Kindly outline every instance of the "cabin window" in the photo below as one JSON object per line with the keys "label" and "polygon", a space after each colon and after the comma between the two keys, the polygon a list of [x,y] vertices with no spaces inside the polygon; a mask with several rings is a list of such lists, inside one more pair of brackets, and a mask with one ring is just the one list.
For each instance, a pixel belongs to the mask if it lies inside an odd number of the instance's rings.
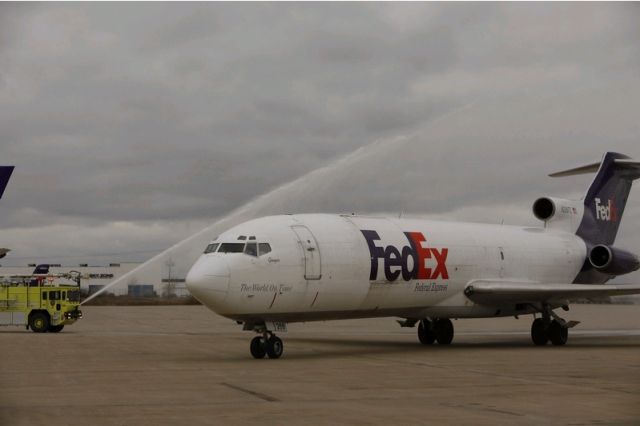
{"label": "cabin window", "polygon": [[220,243],[212,243],[207,246],[204,252],[206,254],[215,252],[219,244]]}
{"label": "cabin window", "polygon": [[66,291],[63,291],[62,293],[61,300],[66,300]]}
{"label": "cabin window", "polygon": [[42,294],[42,300],[47,300],[48,296],[48,292],[47,291],[43,291]]}
{"label": "cabin window", "polygon": [[242,253],[244,250],[245,243],[222,243],[218,251],[220,253]]}
{"label": "cabin window", "polygon": [[60,300],[60,291],[51,291],[49,300]]}
{"label": "cabin window", "polygon": [[271,252],[271,248],[269,243],[259,243],[259,255],[261,256],[270,252]]}
{"label": "cabin window", "polygon": [[250,243],[252,242],[248,243],[247,242],[244,253],[249,255],[252,256],[256,256],[258,255],[258,251],[257,244],[255,243]]}
{"label": "cabin window", "polygon": [[238,237],[238,240],[246,240],[247,238],[246,236],[242,235]]}

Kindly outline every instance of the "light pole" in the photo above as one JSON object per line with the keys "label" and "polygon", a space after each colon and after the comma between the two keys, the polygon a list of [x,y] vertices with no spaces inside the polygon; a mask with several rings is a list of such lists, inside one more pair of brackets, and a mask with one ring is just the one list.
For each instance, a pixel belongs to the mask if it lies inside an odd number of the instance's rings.
{"label": "light pole", "polygon": [[171,258],[169,258],[165,263],[168,269],[168,275],[166,289],[166,297],[172,297],[174,292],[174,291],[171,272],[172,268],[175,264]]}

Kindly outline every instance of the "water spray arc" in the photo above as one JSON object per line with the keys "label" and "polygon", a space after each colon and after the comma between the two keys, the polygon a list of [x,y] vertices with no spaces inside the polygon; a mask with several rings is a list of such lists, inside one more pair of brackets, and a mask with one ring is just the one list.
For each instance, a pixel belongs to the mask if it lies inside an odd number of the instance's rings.
{"label": "water spray arc", "polygon": [[[255,198],[204,229],[174,245],[118,278],[84,300],[82,304],[86,303],[110,289],[134,277],[159,262],[165,262],[170,257],[179,258],[189,267],[194,263],[208,242],[227,229],[240,223],[260,216],[283,213],[283,204],[288,200],[296,200],[311,192],[310,187],[324,185],[328,182],[333,182],[344,172],[356,169],[363,164],[368,164],[372,158],[380,156],[388,157],[414,139],[417,133],[390,138],[380,139],[357,149],[327,165],[311,171],[297,178]],[[427,127],[443,120],[468,108],[470,104],[433,118],[427,123]],[[425,132],[423,127],[420,133]]]}
{"label": "water spray arc", "polygon": [[405,141],[407,137],[400,137],[389,140],[380,140],[352,152],[331,164],[314,170],[292,181],[282,185],[266,193],[261,195],[235,210],[206,228],[179,242],[113,281],[88,297],[82,303],[86,303],[110,289],[128,280],[158,262],[164,261],[171,256],[175,256],[177,252],[184,250],[183,260],[192,265],[208,242],[223,231],[233,226],[261,215],[276,213],[281,213],[281,200],[295,197],[297,192],[304,190],[308,183],[315,180],[322,181],[324,177],[333,176],[335,172],[363,160],[366,156],[371,155],[372,151],[376,153]]}

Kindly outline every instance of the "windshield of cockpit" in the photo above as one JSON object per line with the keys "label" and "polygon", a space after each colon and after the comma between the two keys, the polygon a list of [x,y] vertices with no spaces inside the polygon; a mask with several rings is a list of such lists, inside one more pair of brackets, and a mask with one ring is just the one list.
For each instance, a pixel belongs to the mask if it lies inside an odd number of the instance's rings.
{"label": "windshield of cockpit", "polygon": [[205,249],[204,254],[215,253],[243,253],[250,256],[258,257],[266,254],[272,251],[270,244],[265,242],[258,242],[255,236],[246,236],[242,235],[237,238],[238,242],[214,242],[209,244]]}

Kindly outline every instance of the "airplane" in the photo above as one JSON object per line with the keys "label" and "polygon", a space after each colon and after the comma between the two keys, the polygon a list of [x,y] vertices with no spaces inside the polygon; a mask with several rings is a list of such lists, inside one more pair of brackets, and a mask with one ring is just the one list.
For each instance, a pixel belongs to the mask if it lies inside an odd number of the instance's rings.
{"label": "airplane", "polygon": [[[11,176],[15,166],[0,166],[0,199],[2,198],[5,189]],[[0,248],[0,259],[4,258],[10,251],[10,249],[4,248]]]}
{"label": "airplane", "polygon": [[376,317],[399,317],[401,327],[417,327],[418,340],[425,345],[451,343],[455,334],[451,319],[519,316],[532,313],[531,339],[535,345],[565,345],[568,340],[568,329],[577,325],[579,321],[567,321],[554,311],[559,308],[568,311],[571,300],[640,293],[640,285],[605,285],[609,279],[640,269],[637,255],[613,246],[633,180],[640,178],[640,162],[618,153],[606,152],[601,161],[549,175],[559,177],[596,172],[595,178],[581,201],[542,196],[533,203],[533,215],[544,223],[541,228],[354,215],[307,214],[281,215],[258,218],[233,227],[212,241],[187,273],[186,284],[191,294],[211,310],[242,325],[243,329],[259,333],[251,340],[250,351],[254,358],[278,358],[283,354],[284,342],[274,333],[287,330],[286,323]]}

